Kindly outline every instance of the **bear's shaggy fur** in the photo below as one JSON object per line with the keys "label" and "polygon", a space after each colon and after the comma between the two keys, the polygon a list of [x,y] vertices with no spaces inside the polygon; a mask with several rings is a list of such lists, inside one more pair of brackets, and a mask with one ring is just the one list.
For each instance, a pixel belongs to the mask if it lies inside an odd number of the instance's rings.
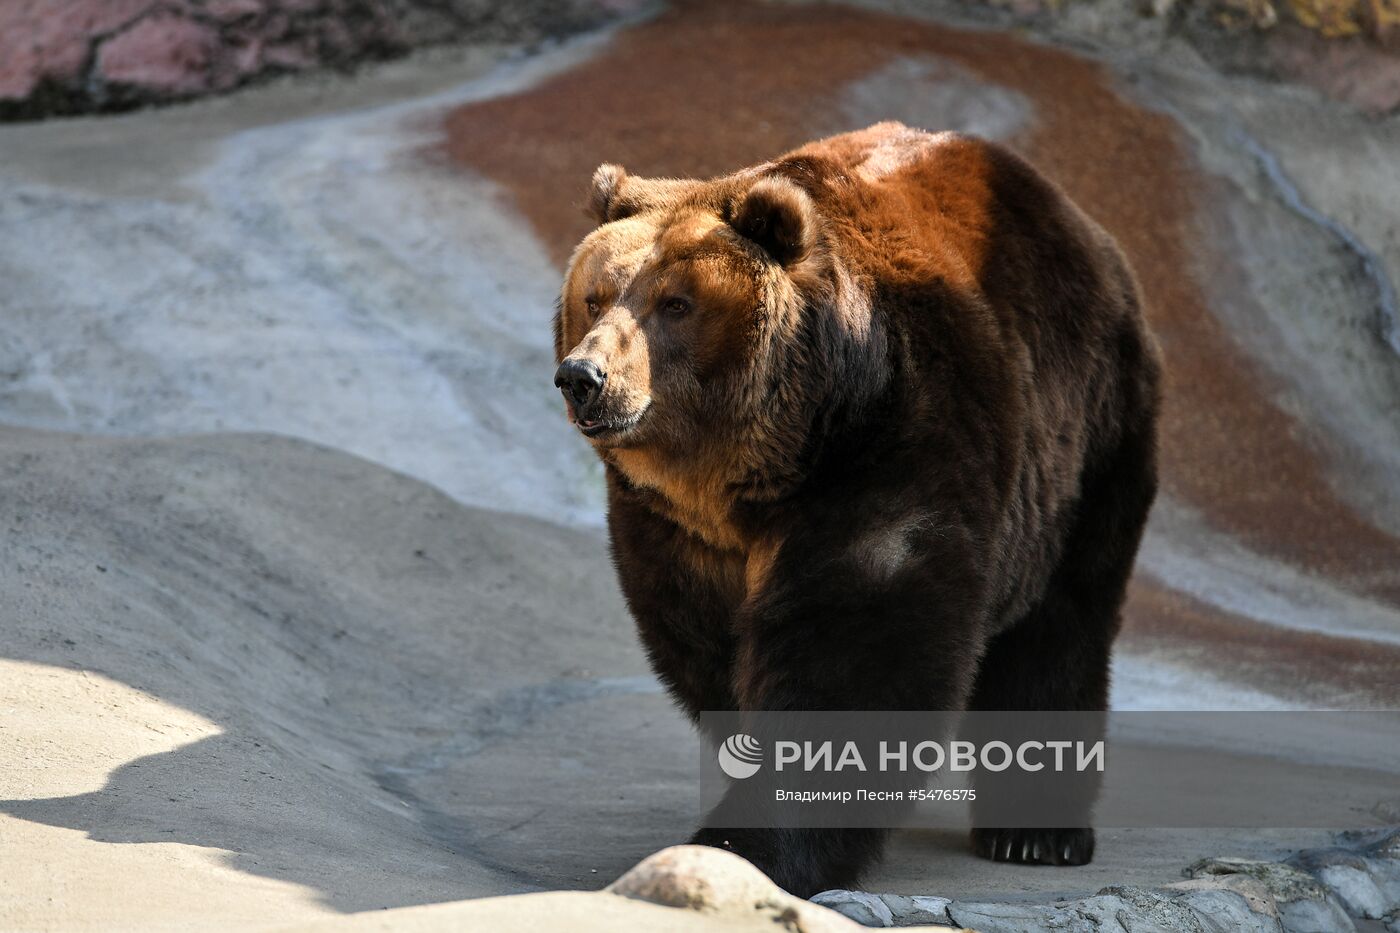
{"label": "bear's shaggy fur", "polygon": [[[588,205],[599,224],[571,259],[555,325],[559,375],[570,416],[606,463],[611,541],[621,585],[655,670],[685,710],[1103,710],[1107,701],[1109,657],[1125,589],[1155,488],[1159,363],[1131,271],[1111,238],[1023,160],[998,145],[955,134],[931,134],[888,123],[815,142],[768,163],[711,181],[640,179],[607,165],[596,172]],[[880,830],[704,829],[694,841],[733,848],[798,896],[852,884],[883,846]],[[1022,830],[977,826],[973,847],[991,859],[1079,864],[1093,854],[1092,829]]]}

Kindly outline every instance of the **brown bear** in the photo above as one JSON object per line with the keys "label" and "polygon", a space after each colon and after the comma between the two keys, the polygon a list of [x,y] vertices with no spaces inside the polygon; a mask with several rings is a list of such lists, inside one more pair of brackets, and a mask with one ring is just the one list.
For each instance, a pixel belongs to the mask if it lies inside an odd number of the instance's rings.
{"label": "brown bear", "polygon": [[[594,175],[588,207],[599,225],[572,254],[555,321],[556,378],[570,417],[606,465],[609,533],[621,586],[656,674],[690,715],[706,710],[1104,710],[1111,649],[1127,582],[1155,490],[1159,361],[1131,271],[1112,238],[1016,154],[984,140],[884,123],[807,145],[767,163],[711,180],[642,179],[605,164]],[[693,841],[732,849],[798,896],[849,885],[879,856],[887,832],[877,829],[706,829]],[[1093,855],[1093,829],[1020,829],[982,825],[974,805],[973,849],[996,860],[1082,865]]]}

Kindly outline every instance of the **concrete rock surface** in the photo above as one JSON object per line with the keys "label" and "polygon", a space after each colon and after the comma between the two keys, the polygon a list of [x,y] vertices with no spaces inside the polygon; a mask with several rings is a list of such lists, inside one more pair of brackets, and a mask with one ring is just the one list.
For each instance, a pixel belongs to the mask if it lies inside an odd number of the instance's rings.
{"label": "concrete rock surface", "polygon": [[818,895],[814,900],[870,927],[901,927],[926,923],[963,926],[986,933],[1037,933],[1048,930],[1084,933],[1176,933],[1183,930],[1193,933],[1277,933],[1282,929],[1277,915],[1265,909],[1256,892],[1225,884],[1211,883],[1180,887],[1168,886],[1156,889],[1134,886],[1117,886],[1104,889],[1094,896],[1049,903],[946,901],[943,905],[930,904],[942,899],[832,891]]}
{"label": "concrete rock surface", "polygon": [[1289,860],[1289,864],[1307,872],[1323,883],[1352,915],[1364,919],[1381,920],[1400,910],[1400,831],[1373,842],[1362,845],[1348,845],[1304,851]]}
{"label": "concrete rock surface", "polygon": [[1340,846],[1302,851],[1283,863],[1224,856],[1199,860],[1182,871],[1187,880],[1156,887],[1111,886],[1091,897],[1062,899],[1053,903],[976,903],[936,897],[917,897],[849,891],[827,891],[812,899],[868,927],[901,927],[919,924],[959,924],[988,933],[1034,933],[1048,929],[1081,933],[1131,933],[1183,931],[1194,933],[1355,933],[1359,921],[1384,920],[1394,925],[1400,904],[1400,832],[1365,838],[1344,838]]}
{"label": "concrete rock surface", "polygon": [[1326,933],[1330,931],[1350,931],[1355,928],[1343,905],[1329,888],[1312,875],[1289,864],[1236,858],[1214,858],[1198,861],[1183,871],[1188,878],[1211,879],[1245,878],[1254,880],[1263,887],[1272,901],[1284,928],[1295,933]]}

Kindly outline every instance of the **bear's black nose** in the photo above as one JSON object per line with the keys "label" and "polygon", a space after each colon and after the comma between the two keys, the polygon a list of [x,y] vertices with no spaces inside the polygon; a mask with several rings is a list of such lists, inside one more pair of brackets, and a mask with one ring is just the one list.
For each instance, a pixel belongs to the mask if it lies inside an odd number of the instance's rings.
{"label": "bear's black nose", "polygon": [[597,398],[603,387],[606,377],[596,364],[587,360],[568,358],[558,367],[554,379],[554,383],[574,405],[575,415],[582,418],[589,407]]}

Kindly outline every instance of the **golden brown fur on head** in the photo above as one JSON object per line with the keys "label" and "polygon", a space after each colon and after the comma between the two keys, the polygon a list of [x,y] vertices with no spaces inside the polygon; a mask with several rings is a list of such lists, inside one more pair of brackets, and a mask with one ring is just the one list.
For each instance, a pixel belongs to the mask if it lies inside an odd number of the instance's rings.
{"label": "golden brown fur on head", "polygon": [[771,496],[793,478],[818,398],[811,397],[821,380],[810,377],[813,337],[828,328],[813,315],[831,315],[837,290],[853,290],[828,253],[824,223],[808,193],[790,180],[753,170],[712,182],[636,179],[615,166],[602,166],[595,175],[588,205],[601,226],[581,243],[570,262],[556,321],[556,354],[560,362],[590,363],[602,379],[601,389],[582,412],[566,391],[568,410],[605,461],[617,467],[631,483],[660,493],[672,518],[714,546],[742,550],[743,543],[728,514],[736,496]]}

